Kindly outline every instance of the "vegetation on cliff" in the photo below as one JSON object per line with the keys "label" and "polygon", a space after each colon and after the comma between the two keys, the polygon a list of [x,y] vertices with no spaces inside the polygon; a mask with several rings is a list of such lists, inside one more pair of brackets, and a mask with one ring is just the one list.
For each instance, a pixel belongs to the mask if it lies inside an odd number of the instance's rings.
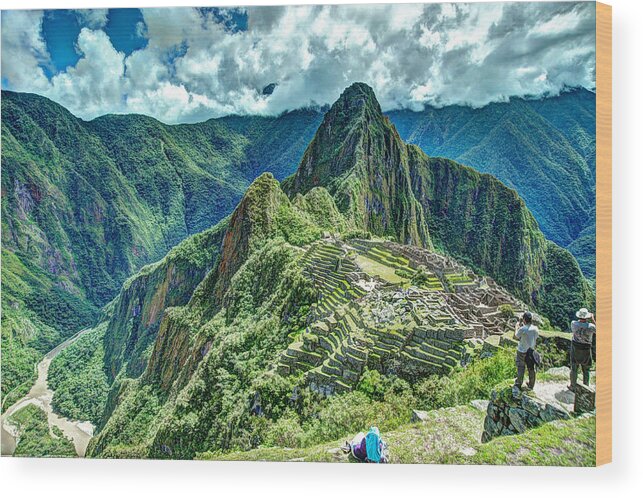
{"label": "vegetation on cliff", "polygon": [[491,174],[519,193],[537,220],[546,237],[562,247],[567,248],[578,260],[585,275],[591,279],[595,274],[595,244],[592,238],[584,238],[584,234],[593,231],[595,224],[595,94],[583,89],[574,89],[555,97],[533,100],[515,98],[506,103],[491,104],[479,109],[461,106],[427,107],[419,112],[404,110],[391,111],[387,114],[405,141],[420,146],[429,156],[446,157],[474,168],[478,171]]}
{"label": "vegetation on cliff", "polygon": [[[2,209],[3,285],[22,288],[22,296],[16,291],[10,300],[3,299],[3,350],[11,352],[2,381],[2,394],[24,394],[19,386],[28,385],[34,365],[50,342],[57,343],[94,321],[96,309],[114,298],[125,279],[145,264],[162,258],[172,247],[191,234],[207,229],[231,212],[250,182],[268,166],[283,178],[297,162],[308,140],[301,134],[316,126],[321,115],[314,109],[298,111],[280,117],[247,119],[241,124],[231,117],[190,125],[169,126],[144,116],[104,116],[89,122],[82,121],[54,102],[36,95],[2,91]],[[73,317],[74,323],[60,321],[64,316]],[[38,278],[25,277],[25,268]],[[25,327],[12,327],[15,322],[26,323]],[[60,320],[49,320],[54,313]]]}
{"label": "vegetation on cliff", "polygon": [[72,420],[91,421],[95,426],[100,422],[107,399],[109,386],[104,369],[104,354],[103,343],[107,322],[103,322],[93,330],[85,333],[72,344],[66,348],[53,359],[49,368],[47,382],[49,387],[54,393],[52,405],[56,412]]}

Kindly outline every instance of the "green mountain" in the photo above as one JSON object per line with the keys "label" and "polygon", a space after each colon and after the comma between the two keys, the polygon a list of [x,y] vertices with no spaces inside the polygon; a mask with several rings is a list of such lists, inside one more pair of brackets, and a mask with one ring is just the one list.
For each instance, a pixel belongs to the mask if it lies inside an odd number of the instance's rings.
{"label": "green mountain", "polygon": [[[191,234],[207,229],[231,212],[252,180],[264,171],[271,171],[280,180],[291,174],[325,115],[318,109],[295,110],[276,117],[230,116],[197,124],[168,126],[146,116],[104,116],[89,122],[79,120],[57,104],[37,95],[2,92],[2,243],[3,251],[2,342],[4,354],[2,392],[9,401],[25,392],[33,375],[33,363],[53,345],[97,319],[98,309],[116,295],[125,279],[145,264],[159,260],[171,248]],[[587,184],[583,159],[593,173],[593,94],[577,90],[555,98],[538,101],[514,100],[476,110],[464,108],[426,109],[422,114],[399,110],[388,114],[404,138],[417,143],[431,154],[457,158],[479,170],[504,165],[492,172],[519,191],[548,237],[570,249],[588,276],[594,274],[594,211],[585,207],[585,196],[567,196],[569,185],[582,191]],[[376,154],[394,162],[399,153],[404,172],[383,175],[368,161],[364,163],[372,174],[353,187],[363,189],[355,196],[371,207],[359,208],[345,220],[348,197],[338,198],[335,183],[348,192],[355,175],[343,182],[352,154],[361,154],[364,150],[345,143],[335,132],[332,143],[320,143],[315,161],[343,143],[342,162],[321,175],[341,173],[328,186],[335,199],[322,189],[292,199],[323,230],[368,227],[377,233],[451,253],[474,268],[493,275],[506,285],[524,280],[523,292],[547,280],[535,268],[546,252],[541,242],[507,236],[513,222],[503,215],[500,240],[466,225],[489,227],[483,200],[454,191],[440,204],[431,200],[436,190],[463,181],[470,193],[497,191],[499,205],[517,205],[515,195],[489,178],[432,158],[435,174],[425,176],[424,156],[416,149],[404,147],[386,131],[388,126],[371,117]],[[514,130],[536,125],[541,131],[519,132],[521,146],[509,145],[508,136],[491,125],[497,121]],[[501,265],[497,259],[521,253],[520,244],[532,245],[527,252],[535,263]],[[450,219],[451,213],[472,208],[476,215],[455,225]],[[532,197],[533,184],[520,179],[546,178],[548,187]],[[542,290],[528,299],[547,309]],[[559,254],[571,269],[574,265],[565,251]],[[571,223],[568,210],[585,219]],[[136,360],[129,368],[139,372],[143,364]],[[140,353],[147,341],[122,347],[137,347]],[[529,216],[524,225],[532,233],[533,224]],[[525,165],[539,174],[525,175]],[[360,213],[368,213],[368,220],[359,222]],[[551,146],[550,132],[558,145]]]}
{"label": "green mountain", "polygon": [[[517,194],[490,175],[482,174],[447,159],[429,157],[416,146],[405,144],[390,121],[384,116],[372,90],[364,84],[354,84],[346,90],[326,115],[318,132],[306,151],[296,174],[284,181],[284,188],[291,196],[319,186],[326,187],[353,227],[382,236],[390,236],[402,243],[437,249],[456,257],[471,267],[491,276],[519,297],[538,306],[562,326],[565,320],[549,305],[553,296],[563,292],[568,299],[575,295],[584,301],[589,294],[586,283],[572,256],[545,239],[536,221]],[[565,287],[555,288],[553,257],[569,270]]]}
{"label": "green mountain", "polygon": [[[593,297],[572,255],[545,239],[521,199],[499,181],[448,160],[428,158],[419,148],[405,144],[380,110],[371,88],[358,83],[349,88],[326,114],[295,175],[280,183],[268,172],[254,181],[231,216],[206,232],[188,238],[159,263],[146,267],[129,280],[105,312],[104,360],[112,385],[96,435],[89,444],[89,457],[193,458],[206,452],[208,458],[261,446],[310,447],[335,440],[371,423],[389,430],[407,423],[412,405],[441,408],[489,395],[491,387],[513,375],[513,359],[502,352],[486,360],[468,339],[490,339],[486,348],[498,349],[497,340],[515,314],[531,305],[558,324],[570,310]],[[483,274],[499,279],[511,276],[513,294]],[[475,263],[475,272],[446,254]],[[474,357],[476,367],[463,370],[458,366]],[[487,238],[482,248],[474,247],[480,232]],[[499,250],[503,257],[490,257]]]}
{"label": "green mountain", "polygon": [[568,248],[580,262],[585,275],[591,278],[595,275],[595,244],[588,238],[576,242],[595,227],[595,94],[583,89],[567,91],[559,96],[537,100],[512,99],[507,103],[491,104],[479,109],[461,106],[449,106],[441,108],[426,107],[423,112],[391,111],[388,115],[405,141],[420,146],[428,155],[446,157],[470,166],[481,172],[490,173],[518,192],[539,223],[541,229],[548,238],[559,245]]}
{"label": "green mountain", "polygon": [[2,201],[3,349],[12,353],[5,356],[2,394],[23,395],[33,375],[33,362],[52,346],[94,320],[99,308],[115,297],[126,278],[145,264],[161,259],[171,248],[188,236],[212,226],[231,212],[252,180],[261,172],[259,158],[276,171],[283,171],[302,154],[306,144],[301,142],[300,133],[317,122],[318,111],[304,110],[271,119],[255,118],[245,120],[242,129],[235,131],[235,117],[191,125],[167,126],[149,117],[108,115],[89,122],[79,120],[62,107],[41,96],[2,91]]}

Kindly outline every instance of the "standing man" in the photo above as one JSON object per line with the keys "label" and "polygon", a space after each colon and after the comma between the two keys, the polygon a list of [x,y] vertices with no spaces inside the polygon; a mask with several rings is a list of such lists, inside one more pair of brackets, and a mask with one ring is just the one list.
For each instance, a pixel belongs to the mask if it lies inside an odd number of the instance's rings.
{"label": "standing man", "polygon": [[583,384],[589,385],[590,375],[590,368],[592,364],[592,347],[594,336],[596,332],[596,327],[593,315],[586,308],[582,308],[575,313],[578,319],[571,322],[572,341],[570,354],[571,358],[570,384],[569,389],[573,391],[577,384],[578,366],[581,366],[583,374]]}
{"label": "standing man", "polygon": [[528,371],[529,379],[527,389],[531,391],[534,387],[536,379],[534,352],[536,343],[539,333],[538,327],[532,323],[533,318],[531,313],[527,311],[520,320],[516,323],[515,332],[515,337],[518,342],[516,358],[517,376],[513,389],[513,395],[518,396],[522,387],[526,367]]}

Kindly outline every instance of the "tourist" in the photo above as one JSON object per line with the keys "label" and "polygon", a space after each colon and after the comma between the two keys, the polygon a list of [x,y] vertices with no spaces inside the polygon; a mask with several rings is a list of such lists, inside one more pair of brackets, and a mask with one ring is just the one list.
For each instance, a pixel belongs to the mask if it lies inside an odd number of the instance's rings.
{"label": "tourist", "polygon": [[357,461],[363,463],[388,463],[388,449],[386,443],[381,439],[378,427],[371,427],[369,431],[366,435],[362,432],[358,433],[351,442],[346,441],[342,448],[345,453],[349,453]]}
{"label": "tourist", "polygon": [[583,379],[583,384],[589,385],[590,377],[590,368],[592,364],[592,346],[596,328],[594,317],[586,308],[581,308],[576,314],[577,320],[571,321],[571,326],[572,338],[570,354],[571,360],[570,383],[569,389],[574,390],[577,384],[578,366],[582,367]]}
{"label": "tourist", "polygon": [[515,329],[515,337],[518,342],[516,358],[517,376],[513,390],[514,395],[518,395],[522,387],[526,367],[528,371],[529,379],[527,386],[528,391],[534,389],[536,378],[536,367],[537,359],[535,356],[535,347],[539,332],[538,327],[532,323],[533,317],[531,313],[527,311],[516,324]]}

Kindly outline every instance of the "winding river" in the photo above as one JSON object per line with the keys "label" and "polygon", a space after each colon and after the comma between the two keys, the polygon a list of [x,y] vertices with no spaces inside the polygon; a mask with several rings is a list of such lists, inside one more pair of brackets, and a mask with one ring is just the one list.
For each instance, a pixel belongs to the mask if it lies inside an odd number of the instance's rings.
{"label": "winding river", "polygon": [[69,438],[73,441],[77,455],[84,457],[89,441],[93,435],[94,427],[92,423],[88,421],[71,420],[54,413],[52,406],[53,391],[49,389],[47,379],[50,365],[55,356],[90,329],[79,332],[56,347],[46,354],[42,361],[37,366],[37,379],[27,395],[19,400],[6,410],[1,419],[1,454],[6,457],[14,454],[18,439],[18,430],[8,421],[11,415],[29,404],[34,404],[43,410],[47,415],[50,431],[53,437],[52,427],[56,426]]}

